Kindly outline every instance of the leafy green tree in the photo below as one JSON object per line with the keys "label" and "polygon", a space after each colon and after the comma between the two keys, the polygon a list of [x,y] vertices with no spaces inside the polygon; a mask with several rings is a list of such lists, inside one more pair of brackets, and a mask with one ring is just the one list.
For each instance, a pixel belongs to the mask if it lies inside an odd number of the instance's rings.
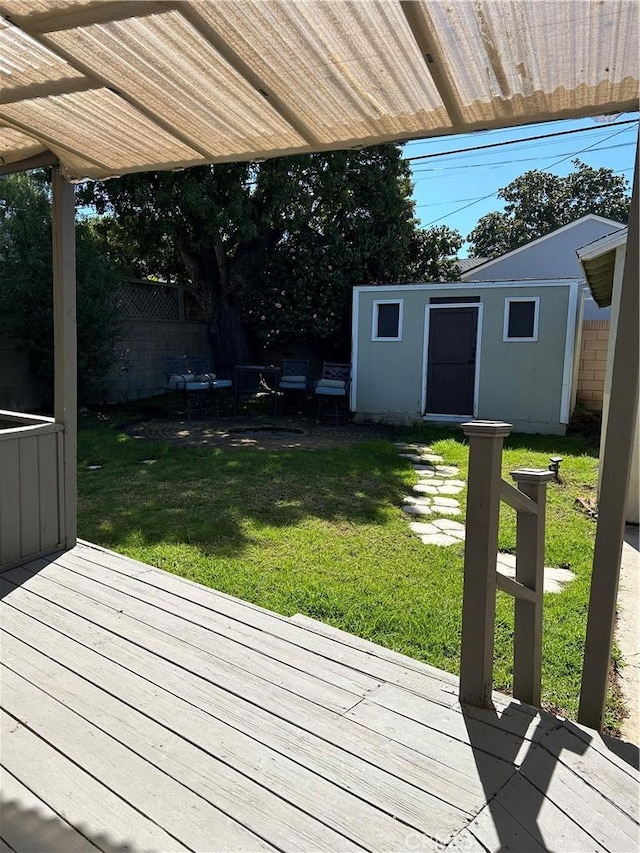
{"label": "leafy green tree", "polygon": [[[381,145],[359,151],[342,151],[278,159],[259,164],[229,164],[199,167],[181,172],[147,173],[87,186],[82,197],[100,213],[114,218],[102,221],[101,229],[115,228],[108,239],[113,251],[138,260],[138,274],[157,274],[190,286],[209,319],[210,340],[216,368],[222,370],[250,358],[250,341],[284,347],[308,340],[331,340],[335,346],[346,336],[353,284],[411,280],[421,270],[435,274],[437,263],[431,248],[417,229],[411,197],[410,171],[398,145]],[[457,250],[451,244],[447,258]]]}
{"label": "leafy green tree", "polygon": [[[15,174],[0,181],[0,269],[2,273],[0,288],[0,331],[17,339],[29,352],[31,369],[51,401],[54,371],[51,232],[51,199],[47,176],[43,172]],[[105,376],[115,360],[114,346],[120,328],[116,302],[119,273],[106,258],[101,239],[91,223],[79,222],[76,227],[78,370],[78,393],[81,403],[93,402],[100,393]]]}
{"label": "leafy green tree", "polygon": [[540,170],[528,171],[498,192],[498,197],[505,201],[504,212],[492,212],[482,217],[467,238],[471,244],[470,253],[472,257],[494,258],[525,244],[588,214],[596,214],[623,223],[628,220],[630,203],[629,182],[606,167],[595,169],[576,159],[572,162],[575,170],[563,178]]}

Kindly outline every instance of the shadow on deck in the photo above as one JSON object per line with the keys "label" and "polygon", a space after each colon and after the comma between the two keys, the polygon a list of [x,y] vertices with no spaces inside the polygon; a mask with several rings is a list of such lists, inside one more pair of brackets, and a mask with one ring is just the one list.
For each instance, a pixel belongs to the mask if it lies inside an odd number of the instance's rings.
{"label": "shadow on deck", "polygon": [[91,545],[81,544],[70,552],[5,572],[0,578],[2,602],[2,743],[3,789],[0,851],[69,851],[286,850],[627,851],[638,847],[638,749],[495,694],[493,710],[459,706],[456,677],[300,615],[289,619]]}

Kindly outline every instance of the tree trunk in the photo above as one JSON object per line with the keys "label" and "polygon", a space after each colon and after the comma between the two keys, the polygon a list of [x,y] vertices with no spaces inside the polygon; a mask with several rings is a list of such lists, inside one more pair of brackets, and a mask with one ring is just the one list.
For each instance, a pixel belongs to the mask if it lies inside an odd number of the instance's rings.
{"label": "tree trunk", "polygon": [[209,321],[209,339],[213,360],[214,369],[217,375],[232,378],[234,365],[245,364],[249,362],[250,356],[247,338],[238,305],[218,302]]}

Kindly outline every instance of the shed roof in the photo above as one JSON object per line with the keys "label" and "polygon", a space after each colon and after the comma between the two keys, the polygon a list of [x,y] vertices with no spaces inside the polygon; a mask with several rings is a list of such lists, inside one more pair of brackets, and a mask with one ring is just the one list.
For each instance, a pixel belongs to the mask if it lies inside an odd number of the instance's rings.
{"label": "shed roof", "polygon": [[639,90],[639,5],[631,0],[593,2],[514,0],[371,0],[367,3],[356,0],[187,0],[103,2],[96,0],[0,0],[0,156],[6,165],[49,151],[58,157],[67,178],[99,178],[143,170],[177,168],[203,163],[258,159],[299,152],[362,146],[376,142],[440,135],[547,120],[637,109]]}
{"label": "shed roof", "polygon": [[[488,272],[490,277],[493,266],[500,264],[507,259],[524,252],[563,233],[569,232],[577,228],[584,222],[596,222],[609,227],[610,233],[623,228],[622,223],[594,214],[586,214],[578,219],[559,227],[548,233],[494,258],[484,259],[478,264],[463,271],[461,276],[463,280],[473,280],[480,273]],[[585,239],[584,234],[581,239]]]}

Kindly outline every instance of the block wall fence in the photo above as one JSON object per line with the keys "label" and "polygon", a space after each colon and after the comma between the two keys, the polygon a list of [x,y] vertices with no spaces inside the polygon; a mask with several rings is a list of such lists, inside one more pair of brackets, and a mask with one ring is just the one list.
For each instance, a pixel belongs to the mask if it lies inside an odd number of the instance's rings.
{"label": "block wall fence", "polygon": [[583,321],[577,392],[577,402],[586,408],[602,412],[603,405],[607,351],[609,335],[609,320]]}
{"label": "block wall fence", "polygon": [[[116,351],[121,356],[120,369],[111,371],[107,377],[104,397],[97,402],[116,403],[148,397],[162,393],[165,388],[164,357],[184,354],[207,356],[209,352],[208,331],[206,322],[190,321],[128,320],[125,326],[125,332],[116,345]],[[11,338],[0,338],[0,408],[23,412],[38,410],[43,404],[44,395],[30,376],[28,354]]]}

